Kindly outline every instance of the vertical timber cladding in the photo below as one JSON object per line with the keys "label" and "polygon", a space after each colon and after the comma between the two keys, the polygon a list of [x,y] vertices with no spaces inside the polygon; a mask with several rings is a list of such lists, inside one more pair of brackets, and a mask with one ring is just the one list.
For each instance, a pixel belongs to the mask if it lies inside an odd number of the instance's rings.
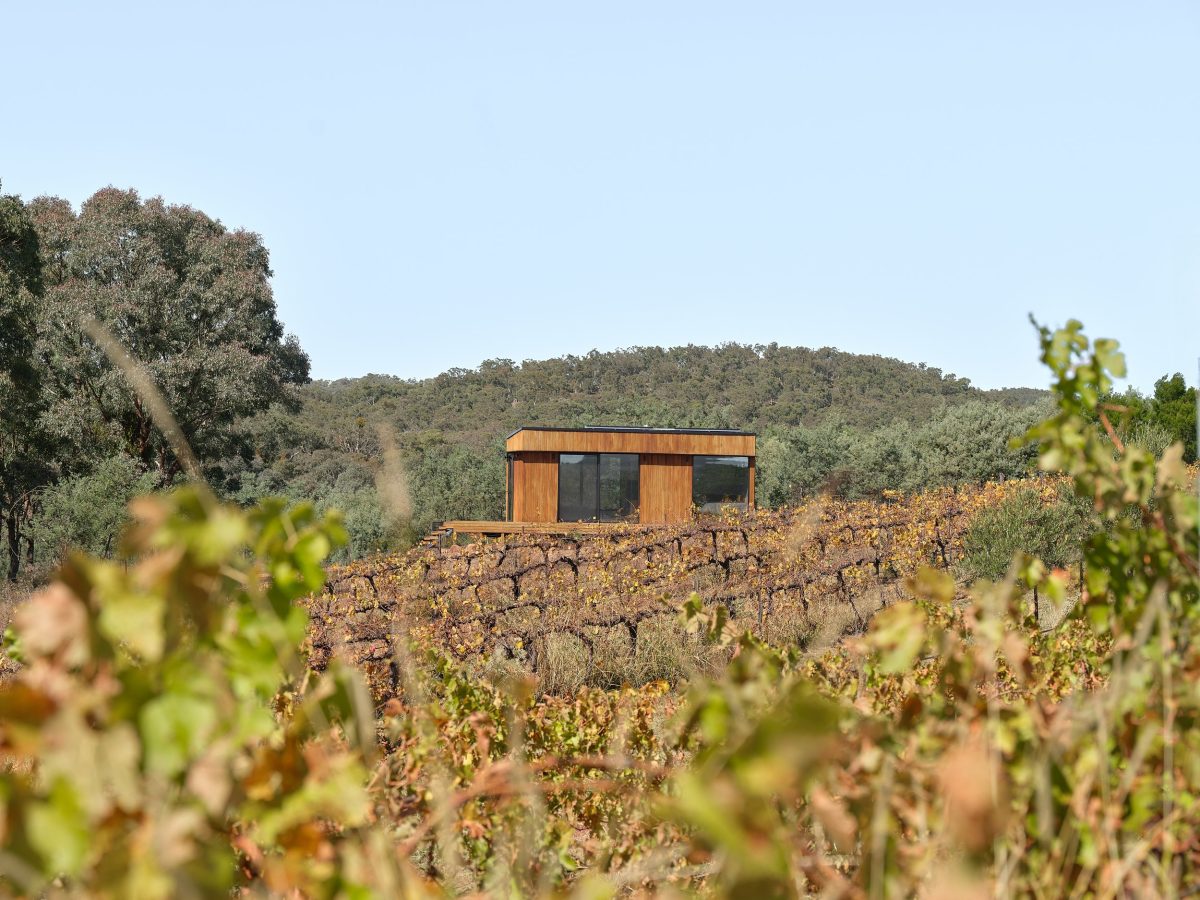
{"label": "vertical timber cladding", "polygon": [[515,453],[513,463],[513,520],[519,522],[555,522],[557,518],[558,488],[558,453],[550,452]]}
{"label": "vertical timber cladding", "polygon": [[640,522],[645,523],[674,523],[688,521],[692,512],[692,456],[669,454],[642,454],[640,461],[640,489],[641,499]]}
{"label": "vertical timber cladding", "polygon": [[687,521],[692,513],[692,457],[696,455],[749,457],[749,508],[754,507],[755,437],[752,433],[728,430],[622,428],[564,428],[526,427],[513,432],[506,441],[506,450],[513,458],[512,498],[512,520],[518,522],[555,522],[558,518],[558,457],[560,453],[635,453],[640,457],[640,521],[644,523],[669,523]]}

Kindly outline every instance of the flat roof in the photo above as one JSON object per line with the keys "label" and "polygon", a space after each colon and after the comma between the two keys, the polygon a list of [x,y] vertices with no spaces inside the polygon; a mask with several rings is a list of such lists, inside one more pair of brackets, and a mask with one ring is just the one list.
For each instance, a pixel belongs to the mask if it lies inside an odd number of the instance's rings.
{"label": "flat roof", "polygon": [[507,435],[506,440],[523,431],[615,433],[683,435],[730,436],[755,437],[756,433],[734,429],[700,429],[627,426],[578,426],[574,427],[542,426],[521,426]]}
{"label": "flat roof", "polygon": [[511,433],[505,440],[506,452],[545,453],[627,453],[681,455],[737,455],[754,456],[756,436],[750,432],[716,429],[677,429],[619,426],[586,426],[570,428],[559,428],[544,426],[526,426]]}

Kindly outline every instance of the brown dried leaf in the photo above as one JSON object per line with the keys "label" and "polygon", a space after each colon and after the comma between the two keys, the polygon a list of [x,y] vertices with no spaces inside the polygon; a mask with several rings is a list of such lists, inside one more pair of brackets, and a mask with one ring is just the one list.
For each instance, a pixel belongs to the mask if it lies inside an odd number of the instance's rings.
{"label": "brown dried leaf", "polygon": [[186,780],[186,786],[200,801],[210,815],[215,817],[220,815],[224,809],[232,790],[232,781],[228,766],[229,744],[225,741],[218,741],[208,747],[204,753],[193,765],[189,771]]}
{"label": "brown dried leaf", "polygon": [[13,620],[26,652],[32,656],[55,657],[65,668],[76,668],[87,662],[90,656],[87,638],[87,611],[82,601],[61,583],[55,583],[36,594],[14,614]]}
{"label": "brown dried leaf", "polygon": [[945,799],[948,833],[957,837],[967,849],[977,852],[986,848],[1002,826],[1004,803],[1003,777],[992,755],[981,741],[973,740],[951,748],[943,757],[938,768],[938,780]]}
{"label": "brown dried leaf", "polygon": [[857,823],[840,801],[836,799],[823,788],[818,786],[810,793],[810,807],[814,815],[840,852],[850,852],[854,849],[857,830]]}

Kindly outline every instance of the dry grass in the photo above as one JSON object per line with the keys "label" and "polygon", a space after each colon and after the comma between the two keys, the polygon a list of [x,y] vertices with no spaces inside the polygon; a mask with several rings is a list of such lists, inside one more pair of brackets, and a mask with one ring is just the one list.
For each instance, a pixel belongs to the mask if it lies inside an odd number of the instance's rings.
{"label": "dry grass", "polygon": [[864,633],[872,617],[881,609],[904,597],[902,584],[874,585],[858,595],[849,598],[839,595],[821,594],[806,603],[794,600],[777,604],[764,615],[761,622],[737,622],[751,629],[766,642],[781,648],[794,647],[811,652],[819,652],[851,636]]}
{"label": "dry grass", "polygon": [[[34,589],[32,583],[24,580],[13,583],[4,579],[0,584],[0,634],[3,634],[8,627],[16,610],[32,593]],[[5,679],[16,670],[17,664],[8,658],[0,648],[0,680]]]}
{"label": "dry grass", "polygon": [[[642,622],[637,631],[636,645],[631,642],[628,631],[624,627],[600,629],[588,634],[589,644],[576,635],[560,632],[547,635],[538,648],[537,675],[540,692],[567,695],[587,686],[615,690],[625,686],[637,687],[661,680],[672,684],[697,677],[715,675],[725,664],[727,652],[702,641],[697,635],[688,633],[677,616],[665,615]],[[494,660],[489,667],[489,677],[501,676],[523,666],[524,660]]]}
{"label": "dry grass", "polygon": [[[621,627],[595,630],[588,633],[590,643],[573,634],[558,632],[545,636],[538,649],[536,672],[540,692],[569,696],[584,686],[612,689],[628,686],[636,687],[660,680],[673,685],[699,677],[716,676],[727,661],[727,652],[704,642],[696,634],[689,634],[678,616],[666,614],[640,623],[635,644],[631,643],[628,631]],[[754,632],[773,645],[817,653],[852,635],[863,633],[874,614],[897,599],[899,587],[875,587],[849,602],[843,598],[821,597],[806,606],[798,602],[775,606],[759,620],[756,615],[734,618],[734,626]],[[504,677],[521,670],[527,672],[528,656],[522,653],[519,659],[493,659],[489,666],[489,678]]]}

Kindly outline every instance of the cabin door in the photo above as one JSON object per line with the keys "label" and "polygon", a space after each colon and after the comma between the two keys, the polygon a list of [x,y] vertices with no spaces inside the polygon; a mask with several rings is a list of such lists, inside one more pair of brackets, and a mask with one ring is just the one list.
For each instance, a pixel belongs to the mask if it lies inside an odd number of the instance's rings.
{"label": "cabin door", "polygon": [[634,522],[638,521],[640,502],[640,467],[638,454],[595,453],[591,454],[564,454],[559,454],[558,507],[558,520],[562,522]]}

